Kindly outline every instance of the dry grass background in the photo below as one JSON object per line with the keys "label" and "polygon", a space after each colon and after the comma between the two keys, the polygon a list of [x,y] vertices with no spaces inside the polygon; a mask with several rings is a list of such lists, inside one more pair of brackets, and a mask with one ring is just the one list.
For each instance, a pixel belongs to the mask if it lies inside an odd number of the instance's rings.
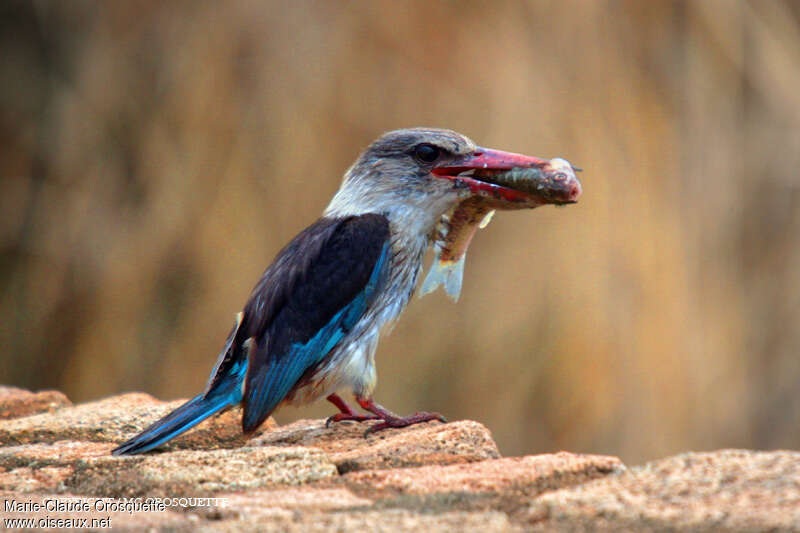
{"label": "dry grass background", "polygon": [[[454,306],[440,293],[415,301],[380,348],[378,400],[401,413],[423,408],[487,423],[506,455],[562,449],[618,454],[631,463],[683,450],[728,447],[800,449],[800,3],[779,1],[611,2],[87,2],[68,2],[5,2],[0,9],[0,272],[0,382],[33,388],[58,387],[76,401],[142,389],[165,399],[200,391],[229,327],[263,269],[282,245],[319,215],[358,151],[384,130],[417,125],[448,127],[466,133],[482,145],[547,157],[563,156],[583,168],[584,197],[576,207],[499,214],[470,248],[461,302]],[[306,410],[281,410],[278,421],[332,412],[322,401]]]}

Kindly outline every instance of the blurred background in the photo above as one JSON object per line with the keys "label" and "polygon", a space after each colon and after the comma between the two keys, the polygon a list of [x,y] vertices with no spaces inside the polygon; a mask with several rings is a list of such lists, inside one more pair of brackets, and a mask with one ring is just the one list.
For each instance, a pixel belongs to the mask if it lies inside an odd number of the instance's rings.
{"label": "blurred background", "polygon": [[[500,213],[470,246],[461,301],[456,306],[440,292],[414,302],[378,350],[378,401],[403,414],[423,409],[480,421],[492,430],[504,455],[560,450],[616,454],[631,464],[681,451],[731,447],[800,449],[800,7],[799,1],[574,2],[103,2],[77,1],[5,2],[0,7],[0,382],[33,389],[59,388],[77,403],[127,391],[145,391],[163,399],[187,397],[201,390],[231,325],[263,270],[286,242],[320,215],[348,166],[371,140],[388,129],[422,125],[458,129],[482,145],[544,157],[564,157],[583,169],[584,194],[578,206]],[[277,421],[332,414],[333,406],[320,402],[308,408],[280,410]]]}

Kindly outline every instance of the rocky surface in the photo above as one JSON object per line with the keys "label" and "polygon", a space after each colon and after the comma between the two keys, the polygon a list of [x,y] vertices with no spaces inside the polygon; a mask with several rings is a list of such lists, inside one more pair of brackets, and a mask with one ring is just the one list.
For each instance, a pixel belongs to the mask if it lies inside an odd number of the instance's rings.
{"label": "rocky surface", "polygon": [[56,391],[42,391],[35,393],[22,389],[14,387],[0,386],[0,420],[21,417],[27,415],[43,412],[53,411],[61,407],[71,405],[71,403],[63,393]]}
{"label": "rocky surface", "polygon": [[408,439],[408,430],[390,430],[364,437],[365,430],[371,424],[341,423],[325,427],[325,420],[300,420],[287,426],[265,433],[261,437],[253,439],[250,443],[256,446],[303,446],[321,449],[334,463],[342,474],[353,471],[422,466],[432,464],[449,464],[475,462],[501,457],[498,448],[487,428],[477,422],[467,421],[458,421],[447,424],[432,422],[412,427],[414,439]]}
{"label": "rocky surface", "polygon": [[616,457],[559,453],[502,459],[488,429],[475,422],[430,423],[363,437],[369,423],[340,423],[328,428],[320,420],[301,420],[278,429],[272,420],[251,440],[242,439],[237,409],[206,422],[154,453],[130,457],[111,457],[110,450],[179,403],[161,403],[144,394],[128,394],[74,407],[57,391],[36,393],[12,388],[0,389],[0,519],[19,518],[36,521],[16,526],[41,527],[112,528],[116,530],[193,531],[427,531],[800,531],[800,452],[728,450],[703,453],[689,453],[627,469]]}

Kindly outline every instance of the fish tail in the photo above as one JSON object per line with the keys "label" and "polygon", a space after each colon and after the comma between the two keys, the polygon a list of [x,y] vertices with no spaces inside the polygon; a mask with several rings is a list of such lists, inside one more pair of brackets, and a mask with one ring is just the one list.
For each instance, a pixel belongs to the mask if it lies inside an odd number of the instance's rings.
{"label": "fish tail", "polygon": [[458,261],[441,261],[437,253],[420,290],[420,297],[432,292],[442,284],[445,291],[454,302],[458,301],[461,291],[465,259],[466,255],[462,255]]}

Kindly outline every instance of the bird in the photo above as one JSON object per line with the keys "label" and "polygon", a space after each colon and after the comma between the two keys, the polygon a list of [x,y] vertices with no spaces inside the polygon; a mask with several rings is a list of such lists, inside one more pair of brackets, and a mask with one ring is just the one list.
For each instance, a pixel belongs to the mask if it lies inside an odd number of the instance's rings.
{"label": "bird", "polygon": [[[399,416],[376,402],[373,397],[377,379],[375,355],[382,329],[396,320],[412,297],[423,265],[423,256],[434,240],[438,221],[461,201],[476,196],[499,199],[514,197],[515,191],[469,176],[470,169],[499,170],[542,165],[548,160],[477,146],[471,139],[450,129],[414,128],[389,131],[370,144],[344,175],[343,181],[319,219],[298,234],[278,254],[260,278],[230,332],[203,391],[113,450],[113,455],[130,455],[150,451],[212,416],[236,405],[242,405],[242,432],[250,436],[281,404],[305,404],[324,397],[339,410],[327,423],[377,421],[366,432],[371,433],[445,418],[436,412],[417,412],[409,416]],[[350,389],[364,413],[359,413],[339,395],[339,391]]]}

